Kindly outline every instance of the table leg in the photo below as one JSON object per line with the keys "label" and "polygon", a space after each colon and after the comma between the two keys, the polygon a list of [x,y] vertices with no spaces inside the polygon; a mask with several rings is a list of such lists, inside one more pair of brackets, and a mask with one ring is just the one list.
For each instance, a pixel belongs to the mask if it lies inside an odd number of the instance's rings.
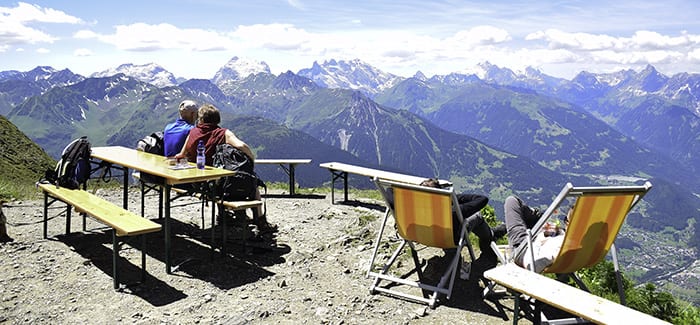
{"label": "table leg", "polygon": [[164,227],[165,249],[165,257],[166,273],[171,275],[171,242],[170,207],[171,203],[170,196],[171,185],[166,183],[162,194],[164,201]]}
{"label": "table leg", "polygon": [[289,190],[290,196],[294,196],[295,194],[295,164],[290,164],[289,167]]}
{"label": "table leg", "polygon": [[343,173],[344,189],[344,202],[347,202],[348,200],[348,173],[346,172]]}
{"label": "table leg", "polygon": [[128,195],[129,175],[129,168],[127,167],[123,167],[123,208],[128,211]]}
{"label": "table leg", "polygon": [[335,180],[339,178],[343,178],[344,196],[344,201],[347,202],[348,200],[348,173],[343,171],[340,171],[330,170],[332,175],[331,190],[331,203],[333,204],[335,203],[334,196]]}
{"label": "table leg", "polygon": [[334,187],[336,176],[335,172],[332,170],[330,170],[332,176],[331,179],[331,204],[334,204]]}

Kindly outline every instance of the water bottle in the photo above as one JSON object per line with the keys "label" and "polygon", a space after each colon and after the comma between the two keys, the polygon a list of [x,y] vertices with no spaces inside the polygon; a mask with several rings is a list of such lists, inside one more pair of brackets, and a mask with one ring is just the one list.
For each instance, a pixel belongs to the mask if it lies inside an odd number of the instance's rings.
{"label": "water bottle", "polygon": [[205,167],[205,146],[202,140],[201,139],[198,143],[197,150],[197,156],[196,160],[197,168],[200,169],[204,169]]}

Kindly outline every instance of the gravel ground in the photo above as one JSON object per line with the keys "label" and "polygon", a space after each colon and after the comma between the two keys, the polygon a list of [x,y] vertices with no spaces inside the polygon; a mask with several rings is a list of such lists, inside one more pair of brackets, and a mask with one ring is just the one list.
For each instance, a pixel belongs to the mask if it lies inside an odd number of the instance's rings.
{"label": "gravel ground", "polygon": [[[367,265],[383,213],[382,204],[368,200],[358,200],[351,204],[331,204],[326,192],[293,198],[277,193],[265,198],[269,221],[279,226],[278,232],[255,239],[245,221],[235,220],[228,230],[227,254],[212,254],[209,245],[211,224],[209,207],[205,207],[206,221],[202,229],[199,201],[187,197],[173,202],[173,257],[178,267],[172,274],[165,274],[162,232],[147,236],[147,282],[115,291],[112,284],[111,236],[104,226],[88,218],[86,232],[82,232],[80,218],[73,216],[71,234],[65,235],[65,215],[54,209],[49,210],[49,239],[42,239],[42,201],[9,202],[3,209],[8,220],[8,233],[15,241],[0,244],[0,323],[101,324],[135,323],[140,324],[231,324],[266,323],[299,324],[505,324],[509,323],[494,303],[480,298],[479,265],[474,263],[471,280],[456,280],[452,298],[433,309],[421,304],[381,295],[369,295],[370,279],[366,278]],[[138,281],[141,251],[125,243],[121,251],[120,273],[124,282]],[[423,248],[420,253],[426,260],[429,269],[438,270],[446,264],[441,252]],[[99,189],[97,194],[121,205],[121,191]],[[140,197],[137,188],[131,188],[129,196],[130,210],[139,213]],[[146,200],[146,215],[157,221],[157,200],[151,197]],[[513,301],[504,300],[506,307]],[[383,250],[381,259],[389,253]]]}

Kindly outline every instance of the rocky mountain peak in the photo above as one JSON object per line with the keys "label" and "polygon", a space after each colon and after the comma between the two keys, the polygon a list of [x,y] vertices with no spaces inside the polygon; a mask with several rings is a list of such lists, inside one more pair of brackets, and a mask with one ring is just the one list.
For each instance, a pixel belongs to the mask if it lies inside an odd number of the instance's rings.
{"label": "rocky mountain peak", "polygon": [[119,65],[117,68],[106,70],[92,74],[91,77],[106,77],[113,76],[120,73],[134,78],[143,82],[149,83],[160,88],[169,86],[173,86],[177,84],[177,81],[174,75],[159,65],[154,63],[138,65],[129,63]]}

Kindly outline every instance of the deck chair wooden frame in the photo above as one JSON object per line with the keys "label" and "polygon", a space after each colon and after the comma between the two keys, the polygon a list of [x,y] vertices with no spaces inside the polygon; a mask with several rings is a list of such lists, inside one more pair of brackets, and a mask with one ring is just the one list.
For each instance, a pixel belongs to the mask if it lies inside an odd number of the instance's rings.
{"label": "deck chair wooden frame", "polygon": [[[570,183],[566,184],[554,200],[548,207],[532,229],[528,231],[527,239],[514,249],[513,253],[509,258],[509,262],[513,262],[528,254],[533,261],[533,238],[544,230],[544,225],[552,218],[563,203],[571,198],[575,199],[569,215],[569,219],[561,249],[551,265],[545,268],[541,273],[551,273],[559,275],[569,275],[582,290],[589,291],[575,272],[584,268],[589,268],[600,262],[610,252],[612,256],[620,301],[622,305],[626,304],[618,260],[614,242],[628,214],[653,186],[649,181],[639,186],[613,186],[575,187]],[[558,320],[556,324],[575,323],[581,319]]]}
{"label": "deck chair wooden frame", "polygon": [[[475,258],[473,250],[468,238],[468,233],[453,188],[441,189],[414,185],[374,178],[374,181],[386,202],[387,209],[375,242],[372,256],[368,268],[367,277],[375,278],[369,290],[373,294],[379,292],[389,295],[428,304],[431,308],[435,308],[437,302],[443,294],[446,298],[450,299],[456,275],[460,270],[462,249],[466,246],[473,262]],[[455,248],[455,253],[437,285],[426,282],[416,246],[418,244],[426,246],[447,249]],[[378,250],[384,238],[385,229],[390,216],[394,217],[397,233],[401,242],[379,272],[374,271]],[[415,267],[412,271],[417,272],[418,281],[409,280],[406,276],[395,276],[389,273],[396,260],[407,246],[409,247]],[[395,285],[405,285],[422,289],[422,296],[391,288]],[[453,227],[460,227],[459,241],[455,244]],[[453,212],[460,221],[459,225],[453,225]],[[388,282],[388,286],[381,286],[382,281]]]}

